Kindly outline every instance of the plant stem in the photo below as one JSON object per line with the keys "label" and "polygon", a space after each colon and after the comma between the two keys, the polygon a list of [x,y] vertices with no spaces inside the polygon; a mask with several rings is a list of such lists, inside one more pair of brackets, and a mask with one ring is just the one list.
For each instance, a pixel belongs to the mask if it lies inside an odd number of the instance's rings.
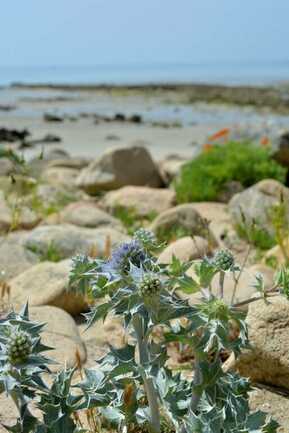
{"label": "plant stem", "polygon": [[[201,384],[202,382],[202,374],[200,364],[200,362],[197,356],[196,354],[195,363],[195,368],[193,386],[197,386]],[[198,407],[198,405],[202,395],[202,391],[198,390],[194,390],[192,394],[192,395],[190,403],[190,410],[195,413]]]}
{"label": "plant stem", "polygon": [[243,272],[249,257],[251,250],[252,246],[251,243],[248,247],[248,249],[242,264],[241,268],[237,277],[236,279],[234,274],[233,273],[235,281],[232,295],[231,300],[231,305],[235,304],[234,303],[237,290],[240,278]]}
{"label": "plant stem", "polygon": [[[157,393],[155,389],[153,381],[151,377],[147,377],[146,373],[143,374],[144,387],[148,401],[149,406],[150,410],[150,416],[151,420],[150,424],[150,430],[154,433],[160,433],[160,418],[158,398]],[[140,315],[136,314],[133,317],[132,324],[134,328],[136,334],[139,353],[139,362],[140,366],[144,367],[148,364],[150,360],[148,348],[148,344],[147,338],[144,334],[142,319]]]}
{"label": "plant stem", "polygon": [[223,299],[224,297],[224,287],[225,273],[224,271],[220,271],[219,280],[219,295],[220,299]]}

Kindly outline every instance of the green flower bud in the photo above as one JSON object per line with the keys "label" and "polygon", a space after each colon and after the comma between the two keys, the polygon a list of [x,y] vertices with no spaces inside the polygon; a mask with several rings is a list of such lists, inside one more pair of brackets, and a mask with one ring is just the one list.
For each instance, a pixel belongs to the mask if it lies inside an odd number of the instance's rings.
{"label": "green flower bud", "polygon": [[157,239],[154,233],[149,230],[143,228],[139,228],[134,234],[134,239],[138,241],[145,247],[150,247],[148,248],[156,247],[157,245]]}
{"label": "green flower bud", "polygon": [[213,259],[213,263],[216,268],[222,271],[226,271],[232,269],[234,265],[234,257],[230,250],[224,249],[222,250],[217,251]]}
{"label": "green flower bud", "polygon": [[140,285],[140,291],[142,295],[142,296],[147,297],[154,296],[160,293],[161,287],[161,282],[157,277],[148,275],[143,278],[143,279]]}
{"label": "green flower bud", "polygon": [[205,315],[211,319],[227,320],[228,319],[230,314],[228,306],[227,306],[223,300],[219,299],[214,299],[210,301],[200,305],[200,309]]}
{"label": "green flower bud", "polygon": [[28,357],[31,352],[31,347],[32,343],[29,335],[22,331],[18,330],[13,330],[8,340],[7,345],[7,352],[10,363],[14,365],[26,362]]}

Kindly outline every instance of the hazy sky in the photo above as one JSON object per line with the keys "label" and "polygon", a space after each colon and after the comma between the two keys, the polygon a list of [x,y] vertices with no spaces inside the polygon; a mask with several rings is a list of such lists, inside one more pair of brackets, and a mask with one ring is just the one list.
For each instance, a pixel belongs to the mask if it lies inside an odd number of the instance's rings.
{"label": "hazy sky", "polygon": [[6,65],[89,65],[119,63],[151,63],[176,62],[195,63],[205,61],[232,60],[236,61],[253,60],[289,60],[289,0],[1,0],[0,49],[0,67]]}

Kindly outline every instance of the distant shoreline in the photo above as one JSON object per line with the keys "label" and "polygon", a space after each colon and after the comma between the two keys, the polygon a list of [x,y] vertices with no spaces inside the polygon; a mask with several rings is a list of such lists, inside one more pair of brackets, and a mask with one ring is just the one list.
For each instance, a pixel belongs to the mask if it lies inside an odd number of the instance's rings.
{"label": "distant shoreline", "polygon": [[160,95],[166,97],[168,94],[172,99],[177,98],[179,103],[190,104],[197,102],[218,103],[232,104],[244,106],[253,106],[259,109],[269,109],[281,113],[288,114],[289,110],[289,86],[285,84],[277,86],[234,85],[187,83],[177,83],[159,84],[157,83],[145,84],[80,84],[30,83],[14,82],[8,88],[16,89],[37,90],[48,90],[71,91],[89,91],[113,93],[113,95],[128,96],[137,94],[150,95]]}
{"label": "distant shoreline", "polygon": [[11,88],[42,89],[65,90],[108,90],[112,89],[135,90],[157,90],[155,89],[166,90],[199,89],[219,88],[222,89],[273,89],[278,88],[278,84],[270,85],[256,84],[252,85],[243,84],[233,85],[228,84],[192,82],[192,83],[173,82],[167,83],[156,82],[146,83],[119,84],[113,83],[71,83],[35,82],[12,82],[11,84],[2,87]]}

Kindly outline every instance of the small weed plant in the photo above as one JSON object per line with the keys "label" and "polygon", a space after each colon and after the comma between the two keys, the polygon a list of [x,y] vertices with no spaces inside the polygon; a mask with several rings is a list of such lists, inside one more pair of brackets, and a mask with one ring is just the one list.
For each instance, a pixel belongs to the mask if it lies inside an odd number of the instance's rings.
{"label": "small weed plant", "polygon": [[[278,424],[261,411],[250,413],[248,401],[249,381],[235,373],[225,371],[221,355],[225,352],[233,353],[237,357],[243,347],[248,347],[248,336],[244,318],[232,296],[232,305],[227,305],[223,298],[224,281],[228,274],[239,272],[231,252],[226,250],[219,251],[211,258],[206,258],[194,264],[196,278],[189,277],[186,272],[193,263],[184,264],[175,258],[170,265],[160,265],[155,256],[158,246],[155,235],[141,228],[135,234],[132,240],[119,246],[108,259],[103,260],[80,256],[74,258],[71,276],[71,289],[93,299],[91,310],[87,315],[87,327],[113,313],[121,317],[128,336],[126,345],[119,349],[110,346],[108,353],[99,360],[95,369],[85,369],[81,381],[72,386],[73,370],[66,369],[51,377],[49,386],[44,379],[49,372],[50,360],[44,357],[43,352],[48,349],[41,343],[40,334],[43,326],[29,320],[28,307],[18,314],[13,312],[0,321],[0,391],[10,394],[19,411],[19,418],[15,426],[6,427],[9,432],[64,433],[87,432],[80,421],[79,412],[84,411],[89,419],[94,412],[94,431],[101,429],[119,431],[123,433],[142,432],[158,433],[165,432],[190,433],[273,433],[277,431]],[[194,356],[194,378],[189,378],[182,371],[176,372],[168,368],[167,347],[172,343],[191,346]],[[202,291],[202,302],[192,306],[179,294],[190,294],[198,290]],[[277,284],[288,294],[289,282],[288,273],[284,270],[277,275]],[[219,275],[219,294],[214,296],[211,290],[211,282],[214,275]],[[266,297],[260,277],[256,286],[260,293],[256,298],[244,302],[248,302]],[[43,416],[36,418],[30,408],[32,402],[39,410]],[[163,331],[157,341],[153,334],[156,328]]]}
{"label": "small weed plant", "polygon": [[216,201],[224,191],[227,183],[231,181],[238,181],[245,188],[250,186],[265,178],[275,179],[283,183],[286,176],[286,170],[273,160],[272,160],[268,149],[256,146],[252,143],[242,142],[229,142],[224,145],[215,145],[208,151],[201,153],[199,156],[183,166],[181,173],[175,184],[175,188],[178,202],[181,203],[199,201]]}

